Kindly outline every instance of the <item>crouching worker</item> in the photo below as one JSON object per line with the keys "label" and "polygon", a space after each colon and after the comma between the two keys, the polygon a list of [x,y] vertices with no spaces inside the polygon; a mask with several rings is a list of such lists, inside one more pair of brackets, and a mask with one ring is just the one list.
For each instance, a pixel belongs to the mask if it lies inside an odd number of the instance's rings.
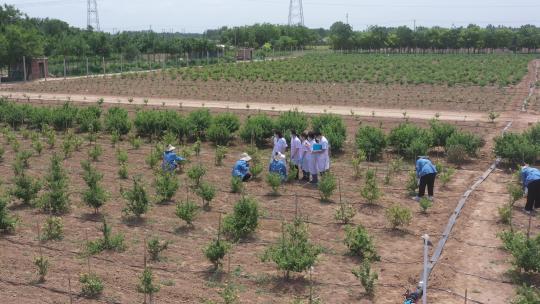
{"label": "crouching worker", "polygon": [[176,148],[172,145],[168,145],[163,155],[162,169],[165,171],[172,172],[176,170],[181,162],[185,161],[184,157],[177,156],[175,152],[174,152]]}
{"label": "crouching worker", "polygon": [[529,214],[535,209],[540,207],[540,170],[529,166],[526,163],[521,170],[521,181],[523,185],[525,191],[527,195],[527,201],[525,207],[525,213]]}
{"label": "crouching worker", "polygon": [[437,172],[436,168],[427,156],[419,156],[416,162],[416,175],[419,180],[418,185],[419,183],[419,188],[418,195],[412,199],[419,201],[425,194],[426,185],[428,189],[428,197],[431,201],[433,199],[434,191],[434,184]]}
{"label": "crouching worker", "polygon": [[287,177],[287,172],[286,161],[285,163],[286,156],[280,152],[276,152],[269,166],[269,172],[279,174],[282,182],[286,181]]}
{"label": "crouching worker", "polygon": [[249,164],[252,158],[246,153],[243,153],[240,158],[235,164],[232,171],[232,175],[233,177],[237,177],[239,178],[244,182],[248,181],[252,176],[251,172],[250,171],[250,166]]}

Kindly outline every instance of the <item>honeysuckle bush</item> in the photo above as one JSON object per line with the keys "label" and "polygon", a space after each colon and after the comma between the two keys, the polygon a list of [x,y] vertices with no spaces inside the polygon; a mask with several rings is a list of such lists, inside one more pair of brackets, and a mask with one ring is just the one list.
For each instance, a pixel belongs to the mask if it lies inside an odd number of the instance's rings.
{"label": "honeysuckle bush", "polygon": [[65,171],[60,157],[56,154],[52,155],[49,171],[45,178],[45,191],[39,201],[39,205],[45,212],[49,212],[55,214],[61,214],[66,212],[69,210],[70,202],[70,194],[68,190],[69,181],[68,176]]}
{"label": "honeysuckle bush", "polygon": [[259,212],[259,202],[254,198],[245,196],[235,203],[232,213],[226,216],[223,223],[223,230],[226,236],[230,237],[234,241],[238,241],[247,237],[253,233],[258,226]]}
{"label": "honeysuckle bush", "polygon": [[290,111],[284,112],[277,117],[275,124],[276,129],[280,130],[283,134],[287,141],[290,141],[291,136],[290,131],[295,130],[299,134],[307,129],[309,125],[309,120],[306,114],[302,113],[297,110]]}
{"label": "honeysuckle bush", "polygon": [[113,132],[117,132],[120,135],[124,135],[128,134],[132,127],[132,122],[129,118],[127,110],[117,107],[111,107],[108,111],[104,118],[105,129],[112,134]]}
{"label": "honeysuckle bush", "polygon": [[495,143],[494,151],[496,155],[504,159],[512,164],[518,164],[522,162],[533,163],[536,161],[540,152],[540,146],[534,143],[528,135],[524,134],[506,133],[500,136],[499,136],[494,139]]}
{"label": "honeysuckle bush", "polygon": [[369,126],[360,126],[356,133],[356,148],[359,150],[364,152],[367,160],[372,161],[379,159],[380,155],[387,145],[386,135],[384,133],[382,129]]}
{"label": "honeysuckle bush", "polygon": [[258,114],[249,116],[240,130],[240,136],[242,140],[246,143],[253,143],[259,147],[262,147],[266,142],[266,141],[272,137],[275,124],[273,120],[266,114],[262,113],[263,114]]}
{"label": "honeysuckle bush", "polygon": [[346,138],[346,127],[341,116],[333,114],[323,114],[312,117],[311,124],[313,131],[317,131],[322,133],[328,140],[330,144],[330,147],[333,152],[341,151],[344,147],[345,142]]}
{"label": "honeysuckle bush", "polygon": [[423,129],[411,123],[403,123],[391,130],[388,136],[388,142],[395,152],[408,158],[414,158],[419,155],[424,155],[416,153],[425,153],[433,141],[431,132],[427,129]]}

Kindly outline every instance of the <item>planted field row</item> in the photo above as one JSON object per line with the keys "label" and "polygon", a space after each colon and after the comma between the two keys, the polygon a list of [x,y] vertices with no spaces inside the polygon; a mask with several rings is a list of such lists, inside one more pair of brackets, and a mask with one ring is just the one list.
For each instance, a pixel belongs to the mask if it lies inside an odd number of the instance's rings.
{"label": "planted field row", "polygon": [[253,81],[260,80],[274,82],[359,82],[393,84],[445,84],[451,86],[460,84],[465,85],[492,86],[496,85],[505,86],[518,83],[527,72],[527,64],[534,56],[496,55],[479,55],[475,56],[465,55],[403,55],[353,54],[349,55],[331,54],[309,54],[298,58],[280,61],[258,62],[250,64],[223,64],[199,68],[195,67],[187,69],[170,70],[169,74],[173,77],[180,77],[185,80],[219,80],[236,81],[249,80]]}

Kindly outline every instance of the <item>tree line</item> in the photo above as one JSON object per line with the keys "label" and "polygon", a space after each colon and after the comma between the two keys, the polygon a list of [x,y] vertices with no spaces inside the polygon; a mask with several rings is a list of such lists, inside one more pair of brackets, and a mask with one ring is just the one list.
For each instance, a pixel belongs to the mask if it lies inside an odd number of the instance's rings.
{"label": "tree line", "polygon": [[0,66],[7,66],[20,62],[22,56],[33,57],[42,56],[55,57],[74,56],[85,57],[96,56],[108,58],[116,54],[122,54],[128,61],[142,54],[154,54],[159,53],[180,55],[196,53],[217,52],[219,44],[267,49],[280,49],[301,48],[313,45],[328,45],[335,50],[375,50],[388,49],[398,52],[457,50],[466,50],[474,52],[484,52],[496,49],[531,52],[536,50],[540,45],[540,28],[529,24],[518,28],[488,26],[484,28],[474,25],[456,28],[422,27],[411,29],[405,26],[389,27],[373,26],[364,31],[354,31],[350,25],[342,22],[335,22],[329,30],[323,29],[312,29],[302,26],[275,25],[267,23],[238,27],[225,27],[207,31],[203,34],[157,33],[150,30],[114,33],[98,32],[91,29],[82,29],[71,26],[67,23],[56,19],[31,18],[14,7],[6,5],[0,7],[0,62]]}
{"label": "tree line", "polygon": [[329,43],[334,50],[368,50],[372,51],[389,50],[397,52],[423,52],[428,51],[435,52],[464,50],[471,53],[484,52],[490,52],[497,49],[504,49],[521,52],[535,52],[540,46],[540,28],[533,25],[526,25],[516,28],[489,25],[485,28],[472,24],[466,27],[459,27],[445,28],[436,26],[431,28],[425,27],[419,27],[412,29],[406,26],[390,27],[372,26],[363,31],[354,31],[350,25],[342,22],[335,22],[330,29]]}

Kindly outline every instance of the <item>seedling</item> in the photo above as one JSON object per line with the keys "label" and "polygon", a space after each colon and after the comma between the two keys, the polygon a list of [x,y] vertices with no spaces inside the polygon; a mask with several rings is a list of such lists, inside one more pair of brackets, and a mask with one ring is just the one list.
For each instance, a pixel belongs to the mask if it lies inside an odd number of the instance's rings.
{"label": "seedling", "polygon": [[150,260],[157,261],[161,258],[160,257],[161,252],[167,249],[170,243],[169,241],[162,241],[157,237],[152,237],[147,243],[147,249],[150,256]]}

